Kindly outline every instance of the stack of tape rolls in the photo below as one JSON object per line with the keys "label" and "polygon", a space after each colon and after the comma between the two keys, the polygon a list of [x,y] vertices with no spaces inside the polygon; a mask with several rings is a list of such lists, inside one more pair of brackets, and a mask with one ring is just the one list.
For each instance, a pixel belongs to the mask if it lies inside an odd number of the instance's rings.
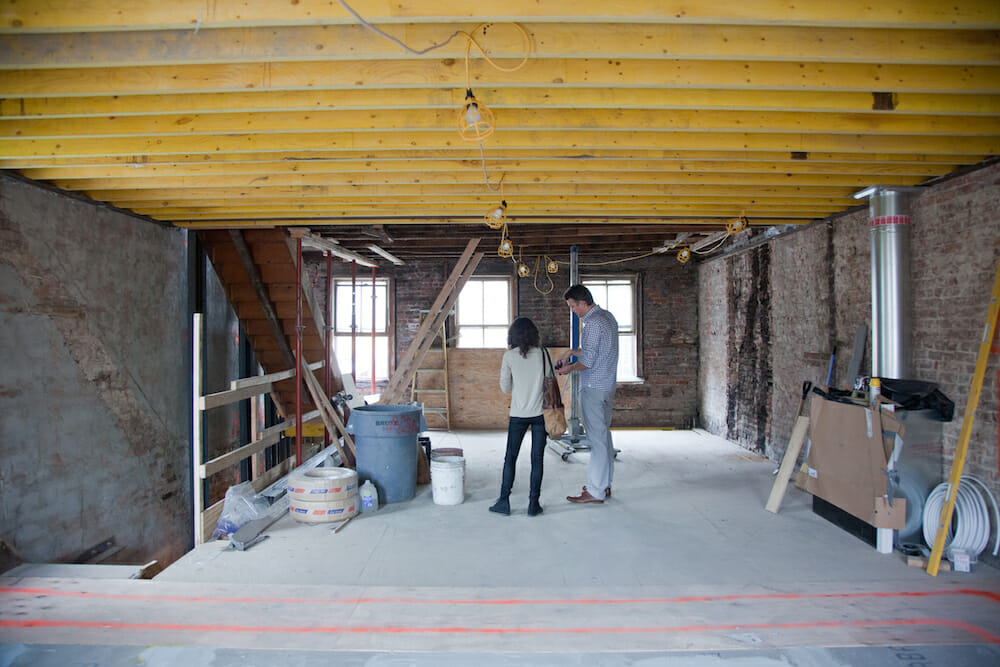
{"label": "stack of tape rolls", "polygon": [[330,523],[345,520],[357,514],[359,506],[359,493],[357,472],[348,468],[336,467],[321,467],[289,475],[287,488],[290,502],[289,512],[296,521],[303,523]]}

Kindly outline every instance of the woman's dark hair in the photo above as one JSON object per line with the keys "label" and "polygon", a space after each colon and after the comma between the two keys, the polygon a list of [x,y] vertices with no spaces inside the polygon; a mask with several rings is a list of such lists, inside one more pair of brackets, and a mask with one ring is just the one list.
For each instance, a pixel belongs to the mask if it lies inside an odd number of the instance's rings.
{"label": "woman's dark hair", "polygon": [[572,299],[576,301],[582,302],[588,305],[593,305],[594,303],[592,295],[588,288],[581,284],[576,284],[569,287],[564,293],[564,300]]}
{"label": "woman's dark hair", "polygon": [[540,336],[537,328],[533,321],[525,317],[518,317],[513,321],[508,330],[507,342],[510,349],[519,348],[522,357],[526,357],[529,350],[533,347],[540,347]]}

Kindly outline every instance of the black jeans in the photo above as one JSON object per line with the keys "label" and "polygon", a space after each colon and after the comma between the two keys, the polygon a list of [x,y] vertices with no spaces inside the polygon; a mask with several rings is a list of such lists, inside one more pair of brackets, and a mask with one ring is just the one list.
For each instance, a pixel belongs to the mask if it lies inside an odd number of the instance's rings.
{"label": "black jeans", "polygon": [[546,444],[546,435],[544,417],[540,415],[536,417],[525,418],[521,417],[510,417],[500,496],[502,498],[509,497],[514,482],[517,459],[525,433],[530,427],[532,435],[531,464],[529,499],[536,502],[539,498],[543,472],[544,451]]}

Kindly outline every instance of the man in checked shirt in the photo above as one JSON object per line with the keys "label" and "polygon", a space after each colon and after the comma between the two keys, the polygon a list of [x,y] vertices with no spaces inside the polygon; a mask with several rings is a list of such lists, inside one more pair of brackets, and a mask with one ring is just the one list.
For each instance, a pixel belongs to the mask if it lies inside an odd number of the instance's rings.
{"label": "man in checked shirt", "polygon": [[[579,317],[583,327],[580,339],[580,348],[568,350],[559,357],[555,366],[558,374],[563,375],[580,370],[580,409],[585,432],[590,446],[590,457],[587,480],[579,496],[566,496],[571,503],[602,504],[611,494],[615,454],[610,429],[612,418],[612,402],[616,391],[618,352],[618,323],[612,314],[594,303],[591,291],[580,283],[565,290],[564,297],[570,310]],[[569,364],[569,358],[577,356],[577,361]]]}

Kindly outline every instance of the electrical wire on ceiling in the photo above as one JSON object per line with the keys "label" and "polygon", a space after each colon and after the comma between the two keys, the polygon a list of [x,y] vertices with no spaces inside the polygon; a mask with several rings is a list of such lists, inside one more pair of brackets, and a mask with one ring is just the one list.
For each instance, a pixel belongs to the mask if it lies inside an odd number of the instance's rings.
{"label": "electrical wire on ceiling", "polygon": [[442,47],[448,44],[457,36],[461,35],[470,36],[462,30],[456,31],[444,41],[430,46],[421,50],[417,50],[409,46],[393,36],[386,33],[367,21],[354,10],[348,3],[343,0],[338,0],[340,5],[354,17],[361,25],[373,32],[391,41],[407,51],[415,55],[423,55],[431,51]]}

